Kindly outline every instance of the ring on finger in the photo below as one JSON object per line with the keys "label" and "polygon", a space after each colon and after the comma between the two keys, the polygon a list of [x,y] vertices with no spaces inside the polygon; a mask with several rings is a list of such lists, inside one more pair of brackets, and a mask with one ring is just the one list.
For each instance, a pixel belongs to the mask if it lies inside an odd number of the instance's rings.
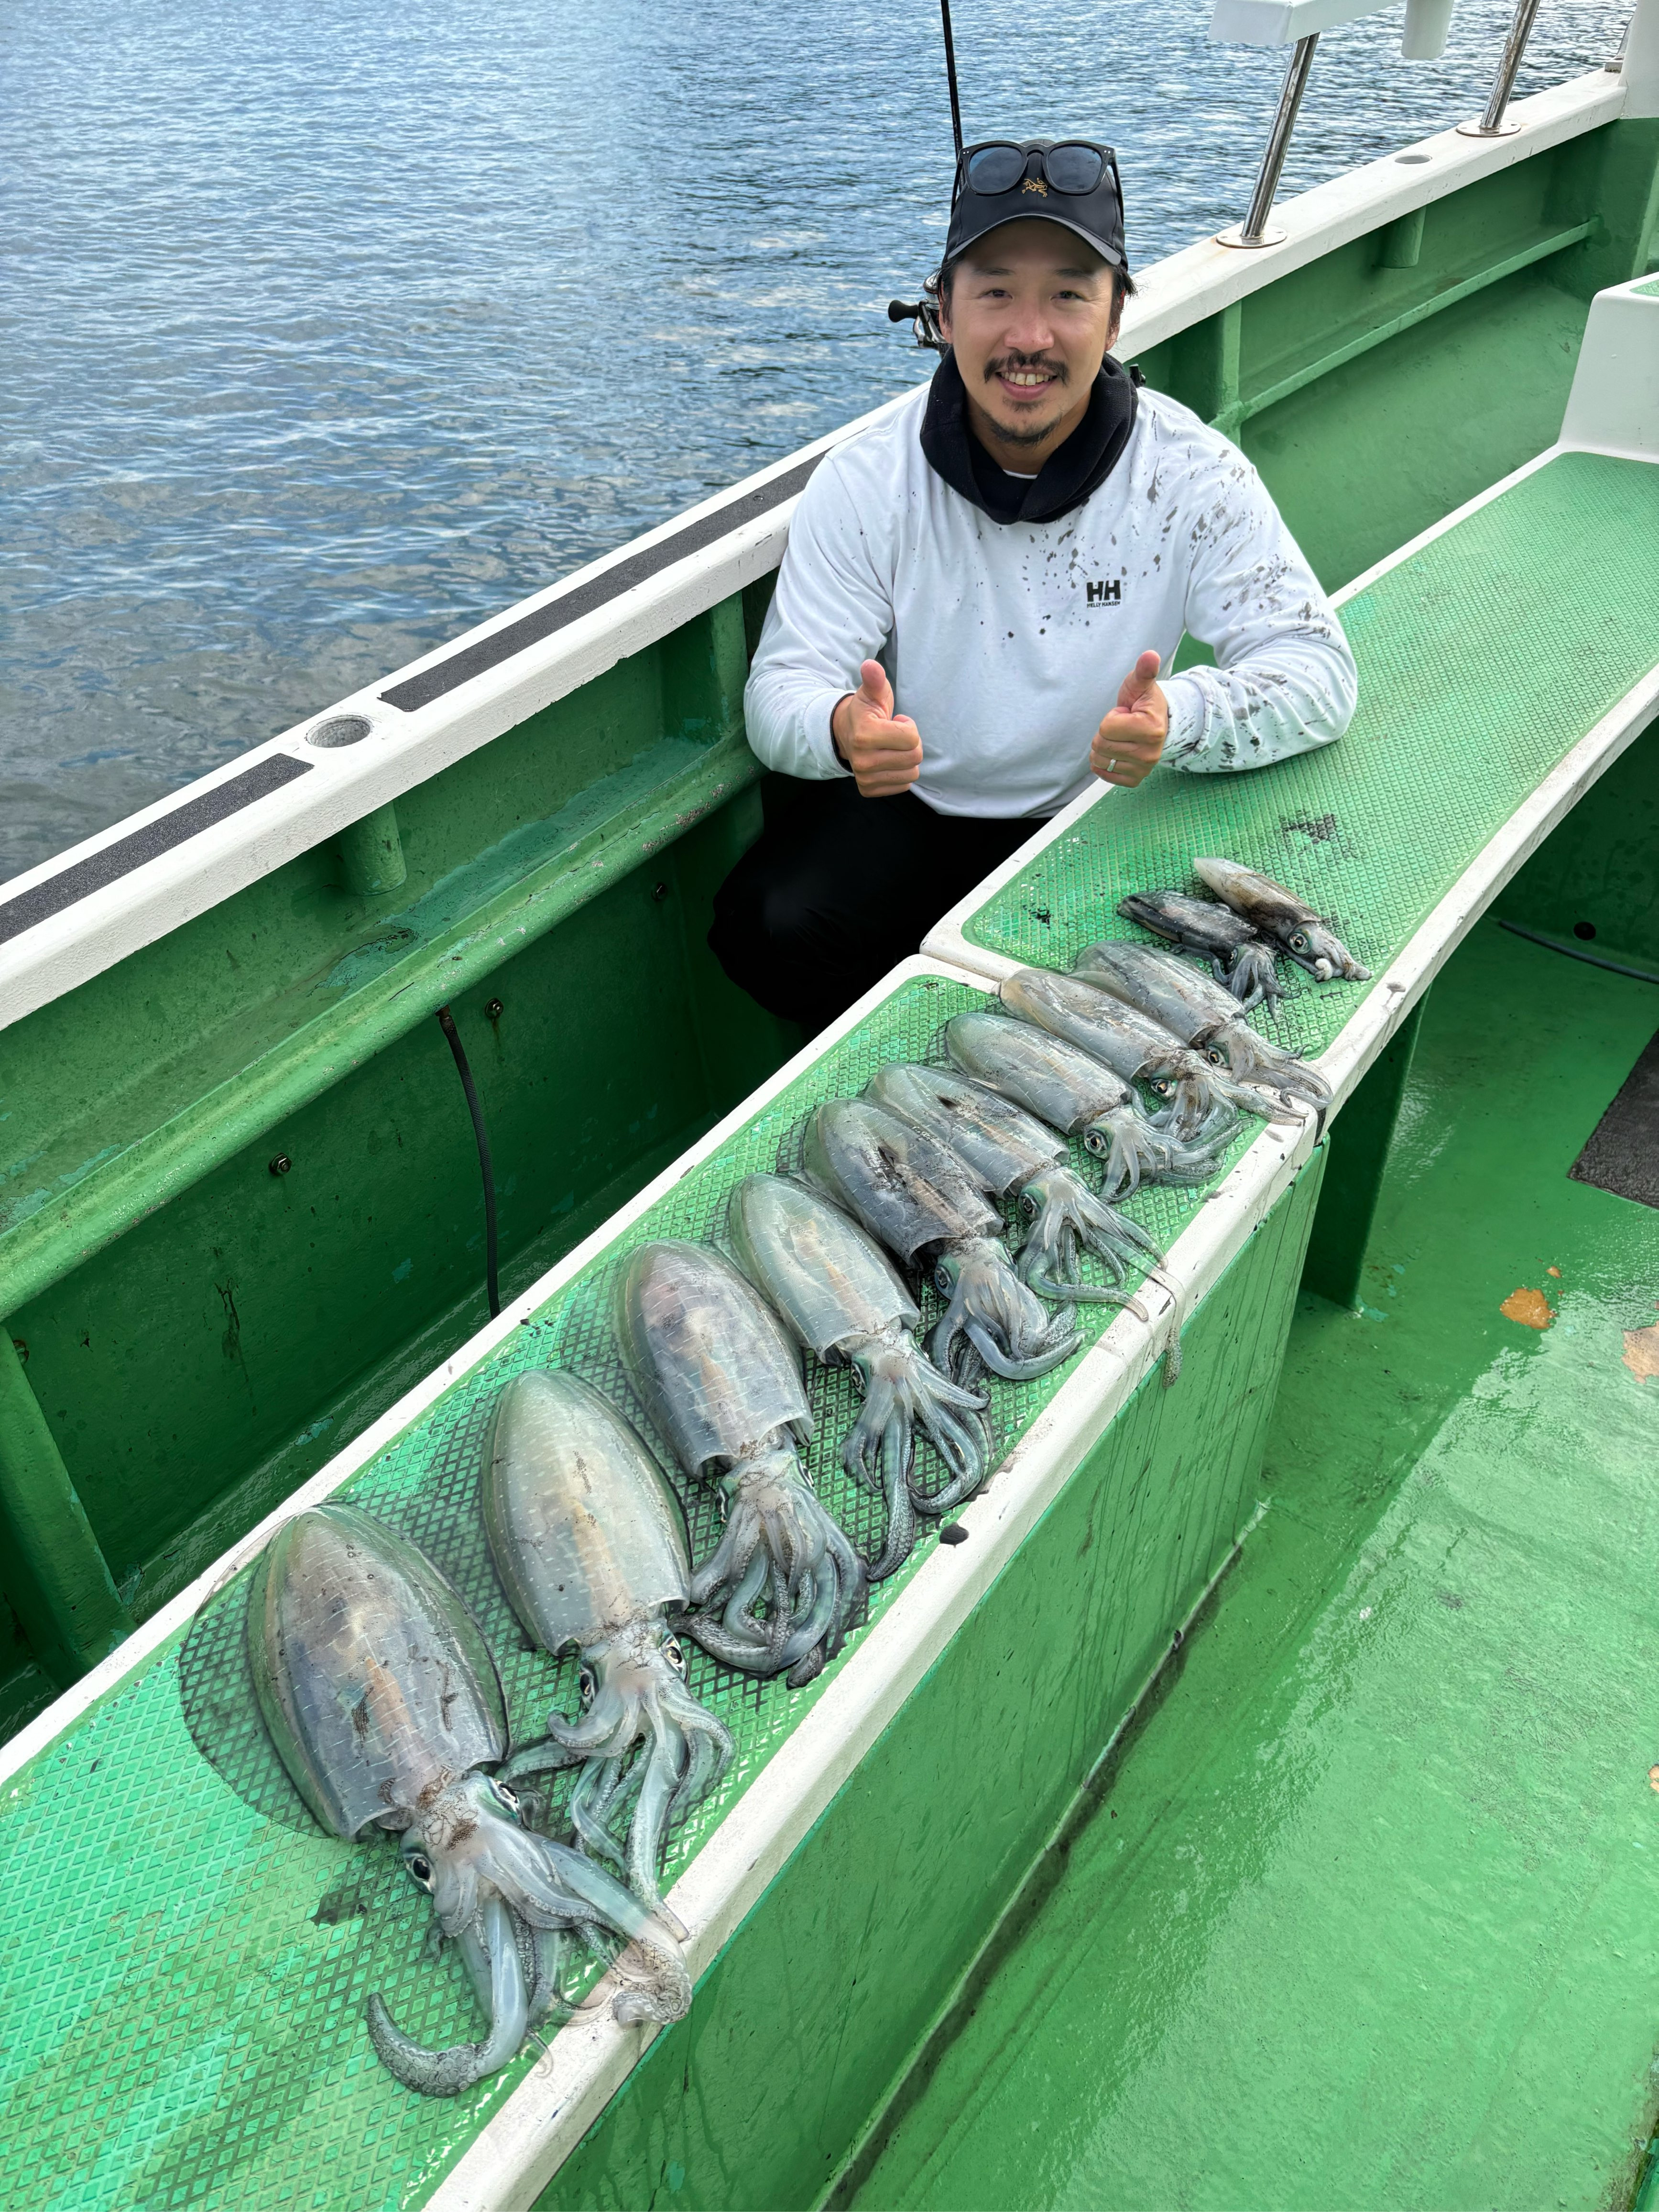
{"label": "ring on finger", "polygon": [[1115,757],[1110,757],[1108,763],[1108,773],[1114,771],[1117,766],[1117,761]]}

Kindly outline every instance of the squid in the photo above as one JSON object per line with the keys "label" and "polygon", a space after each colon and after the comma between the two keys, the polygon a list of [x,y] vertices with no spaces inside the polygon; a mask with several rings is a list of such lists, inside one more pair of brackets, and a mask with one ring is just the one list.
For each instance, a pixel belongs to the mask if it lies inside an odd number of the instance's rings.
{"label": "squid", "polygon": [[257,1697],[274,1746],[306,1804],[326,1831],[349,1843],[378,1828],[398,1834],[403,1866],[432,1900],[441,1936],[455,1941],[489,2027],[478,2041],[440,2051],[422,2047],[398,2027],[378,1993],[366,2005],[367,2030],[380,2060],[404,2086],[429,2096],[460,2094],[510,2062],[532,2028],[559,2005],[562,1937],[572,1932],[604,1955],[615,1938],[629,1947],[616,1962],[625,1985],[612,2003],[619,2021],[676,2020],[690,2008],[690,1982],[675,1936],[602,1867],[523,1826],[517,1795],[491,1771],[504,1758],[507,1730],[501,1686],[479,1628],[459,1595],[417,1548],[361,1507],[336,1500],[302,1513],[279,1529],[258,1562],[250,1597],[247,1642]]}
{"label": "squid", "polygon": [[957,1068],[1067,1135],[1081,1135],[1085,1149],[1103,1161],[1103,1194],[1111,1204],[1131,1194],[1144,1182],[1191,1186],[1207,1182],[1218,1170],[1218,1152],[1236,1124],[1231,1121],[1201,1146],[1188,1146],[1147,1120],[1131,1087],[1101,1062],[1061,1039],[1021,1020],[988,1012],[958,1014],[945,1028],[945,1047]]}
{"label": "squid", "polygon": [[1230,1108],[1267,1119],[1279,1118],[1257,1089],[1237,1082],[1210,1060],[1180,1042],[1161,1024],[1079,977],[1030,967],[1018,971],[999,987],[1001,1000],[1014,1014],[1088,1052],[1126,1080],[1139,1082],[1168,1103],[1156,1123],[1187,1145],[1204,1143],[1228,1126]]}
{"label": "squid", "polygon": [[1107,941],[1086,946],[1075,963],[1075,972],[1116,1000],[1151,1017],[1190,1048],[1224,1062],[1239,1081],[1304,1099],[1322,1113],[1331,1103],[1330,1086],[1299,1059],[1273,1046],[1243,1019],[1242,1008],[1224,987],[1164,950],[1122,941]]}
{"label": "squid", "polygon": [[[839,1099],[820,1106],[808,1121],[804,1144],[805,1165],[811,1179],[842,1206],[906,1267],[929,1269],[947,1308],[929,1334],[926,1350],[933,1364],[960,1382],[973,1355],[995,1376],[1019,1381],[1045,1373],[1076,1351],[1081,1340],[1069,1310],[1052,1318],[1015,1272],[1000,1240],[1005,1225],[979,1183],[942,1142],[866,1099]],[[954,1364],[959,1338],[966,1340],[969,1358]]]}
{"label": "squid", "polygon": [[[533,1370],[514,1377],[498,1397],[484,1457],[482,1507],[491,1555],[514,1614],[536,1644],[550,1654],[577,1649],[584,1712],[575,1722],[550,1712],[546,1741],[517,1752],[497,1778],[507,1781],[582,1764],[568,1809],[571,1823],[587,1853],[615,1863],[653,1915],[667,1920],[658,1880],[667,1827],[717,1785],[734,1754],[731,1733],[686,1687],[684,1655],[668,1622],[688,1602],[691,1565],[682,1507],[662,1471],[635,1431],[601,1393],[573,1374]],[[617,1842],[612,1826],[633,1802],[625,1842]]]}
{"label": "squid", "polygon": [[1139,1301],[1118,1289],[1091,1286],[1080,1279],[1079,1247],[1099,1255],[1115,1285],[1125,1281],[1126,1262],[1158,1263],[1164,1256],[1140,1225],[1091,1193],[1071,1168],[1066,1140],[1017,1104],[957,1072],[899,1062],[882,1067],[865,1089],[866,1097],[945,1144],[994,1201],[1017,1194],[1028,1229],[1017,1256],[1017,1273],[1040,1295],[1052,1299],[1121,1304],[1147,1318]]}
{"label": "squid", "polygon": [[1117,905],[1118,914],[1207,961],[1213,975],[1247,1012],[1264,1003],[1272,1013],[1285,995],[1277,974],[1275,946],[1249,921],[1227,906],[1171,890],[1127,895]]}
{"label": "squid", "polygon": [[812,1489],[800,1456],[813,1429],[799,1361],[774,1316],[733,1266],[709,1249],[675,1239],[644,1244],[630,1256],[616,1280],[614,1320],[620,1350],[642,1400],[690,1480],[716,1485],[726,1522],[719,1544],[691,1576],[686,1632],[715,1658],[756,1675],[786,1674],[791,1686],[803,1686],[835,1656],[867,1596],[865,1563]]}
{"label": "squid", "polygon": [[1370,981],[1372,972],[1358,962],[1326,922],[1292,891],[1261,874],[1223,858],[1195,858],[1194,872],[1224,903],[1266,936],[1278,942],[1290,957],[1321,982],[1337,978],[1358,981]]}
{"label": "squid", "polygon": [[[851,1364],[859,1380],[863,1406],[843,1444],[842,1462],[854,1480],[885,1499],[887,1519],[884,1548],[867,1570],[872,1583],[894,1573],[915,1547],[918,1514],[939,1518],[980,1487],[988,1468],[984,1397],[952,1382],[933,1365],[914,1340],[920,1313],[886,1256],[858,1225],[817,1193],[796,1182],[759,1173],[740,1183],[731,1201],[728,1228],[739,1260],[802,1346],[824,1364]],[[917,1430],[927,1437],[948,1472],[944,1486],[929,1493],[915,1480]]]}

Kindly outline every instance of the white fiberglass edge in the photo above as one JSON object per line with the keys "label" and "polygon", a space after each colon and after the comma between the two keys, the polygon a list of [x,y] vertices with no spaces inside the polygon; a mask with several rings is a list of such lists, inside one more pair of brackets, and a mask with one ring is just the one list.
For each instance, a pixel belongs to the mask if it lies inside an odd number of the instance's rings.
{"label": "white fiberglass edge", "polygon": [[[1040,852],[1075,833],[1077,824],[1097,806],[1111,802],[1118,787],[1102,783],[1083,793],[1055,816],[939,921],[923,940],[922,953],[998,983],[1015,972],[1024,963],[969,940],[965,925],[1012,882]],[[1476,495],[1372,565],[1331,595],[1333,604],[1340,608],[1395,568],[1568,450],[1607,450],[1557,444]],[[1600,743],[1605,767],[1640,729],[1653,709],[1641,703],[1651,689],[1652,678],[1638,682],[1566,758],[1574,762],[1594,739]],[[1499,843],[1527,811],[1524,806],[1492,842]],[[1547,790],[1567,763],[1564,762],[1539,788]],[[1649,453],[1612,456],[1655,461],[1659,456]],[[1580,791],[1595,779],[1592,774],[1578,787]],[[1626,730],[1623,722],[1633,714],[1636,719]]]}
{"label": "white fiberglass edge", "polygon": [[[882,417],[897,399],[828,434],[413,662],[335,703],[175,793],[0,887],[0,902],[28,891],[276,752],[307,761],[310,772],[0,945],[0,1027],[21,1018],[443,770],[772,569],[781,558],[794,502],[790,497],[423,708],[405,714],[383,702],[381,692],[463,647],[591,583],[701,518],[714,516]],[[1287,235],[1283,245],[1243,256],[1206,240],[1146,269],[1126,315],[1121,350],[1133,356],[1359,235],[1615,118],[1626,100],[1623,82],[1599,70],[1511,106],[1516,135],[1486,142],[1443,132],[1275,207]],[[361,744],[330,751],[307,747],[303,734],[319,718],[361,713],[374,727]]]}

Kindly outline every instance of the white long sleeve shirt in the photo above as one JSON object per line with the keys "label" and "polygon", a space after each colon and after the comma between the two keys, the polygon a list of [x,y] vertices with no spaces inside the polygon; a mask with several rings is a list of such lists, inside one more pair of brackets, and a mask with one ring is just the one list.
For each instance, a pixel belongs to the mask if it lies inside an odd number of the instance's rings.
{"label": "white long sleeve shirt", "polygon": [[1143,387],[1130,439],[1106,482],[1080,506],[1050,523],[998,522],[945,483],[926,459],[918,437],[928,389],[922,386],[884,422],[831,452],[803,491],[744,696],[750,744],[765,764],[802,779],[845,775],[830,732],[835,704],[859,686],[861,661],[874,657],[887,669],[898,711],[916,721],[924,752],[916,794],[939,813],[1006,817],[1049,816],[1088,786],[1090,743],[1139,653],[1156,648],[1168,670],[1184,630],[1213,649],[1217,665],[1161,678],[1171,718],[1164,760],[1187,772],[1231,771],[1261,766],[1340,738],[1356,703],[1357,671],[1334,611],[1251,465],[1234,445],[1172,399]]}

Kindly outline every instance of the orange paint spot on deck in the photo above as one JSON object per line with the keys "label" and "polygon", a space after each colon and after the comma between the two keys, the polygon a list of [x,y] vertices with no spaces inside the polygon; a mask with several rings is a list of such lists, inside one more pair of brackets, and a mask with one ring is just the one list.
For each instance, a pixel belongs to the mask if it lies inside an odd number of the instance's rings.
{"label": "orange paint spot on deck", "polygon": [[1625,1330],[1623,1360],[1628,1370],[1644,1382],[1650,1376],[1659,1374],[1659,1322],[1642,1328]]}
{"label": "orange paint spot on deck", "polygon": [[1502,1304],[1499,1310],[1504,1316],[1522,1325],[1542,1331],[1550,1327],[1556,1316],[1555,1311],[1541,1291],[1523,1286],[1516,1289]]}

